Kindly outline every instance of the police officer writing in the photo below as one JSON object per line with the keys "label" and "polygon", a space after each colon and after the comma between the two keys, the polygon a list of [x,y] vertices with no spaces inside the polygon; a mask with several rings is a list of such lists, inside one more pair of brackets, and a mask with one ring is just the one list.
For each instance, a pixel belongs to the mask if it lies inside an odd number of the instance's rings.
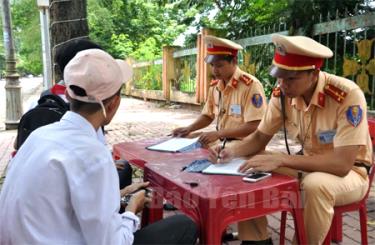
{"label": "police officer writing", "polygon": [[[333,215],[333,206],[338,205],[343,205],[362,199],[368,189],[368,171],[372,163],[372,147],[368,130],[366,101],[363,93],[359,87],[352,81],[321,71],[324,58],[332,57],[333,53],[330,49],[307,37],[300,36],[288,37],[280,35],[273,35],[272,40],[276,47],[270,74],[277,78],[279,86],[274,91],[266,113],[256,131],[244,139],[242,143],[233,148],[227,148],[220,151],[220,157],[222,161],[241,156],[251,156],[239,169],[243,172],[251,168],[260,171],[273,171],[297,176],[297,172],[303,173],[300,180],[303,193],[305,227],[309,244],[321,244],[329,230]],[[301,143],[301,150],[299,155],[275,154],[267,154],[262,151],[276,132],[284,126],[284,117],[286,127],[289,137],[296,138]],[[264,243],[272,243],[266,230],[267,224],[266,217],[248,221],[245,240],[260,241]],[[212,150],[210,158],[213,162],[217,159],[217,151]]]}
{"label": "police officer writing", "polygon": [[[237,52],[243,48],[240,45],[229,40],[212,36],[205,36],[205,42],[207,45],[207,55],[204,61],[211,65],[214,78],[211,82],[206,103],[202,112],[195,122],[188,126],[173,130],[172,135],[180,137],[195,137],[200,136],[199,141],[204,145],[214,144],[217,140],[225,138],[232,139],[241,139],[255,130],[259,123],[266,109],[266,103],[262,84],[253,76],[241,70],[237,65]],[[194,132],[210,125],[216,119],[216,131],[204,132]]]}

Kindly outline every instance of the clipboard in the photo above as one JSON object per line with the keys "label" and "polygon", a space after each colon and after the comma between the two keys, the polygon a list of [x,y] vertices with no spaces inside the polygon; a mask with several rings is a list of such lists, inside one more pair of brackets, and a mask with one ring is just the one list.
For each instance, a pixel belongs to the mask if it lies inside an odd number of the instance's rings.
{"label": "clipboard", "polygon": [[238,171],[239,167],[242,165],[245,160],[245,159],[240,158],[236,158],[227,163],[220,163],[214,164],[207,159],[201,159],[195,160],[191,163],[182,169],[184,171],[196,173],[210,174],[229,175],[233,175],[244,176],[248,174],[249,173],[242,173]]}
{"label": "clipboard", "polygon": [[150,146],[145,147],[148,150],[164,152],[170,152],[174,153],[181,152],[186,152],[201,148],[201,144],[198,140],[199,137],[193,138],[182,138],[174,137],[172,138],[158,143]]}

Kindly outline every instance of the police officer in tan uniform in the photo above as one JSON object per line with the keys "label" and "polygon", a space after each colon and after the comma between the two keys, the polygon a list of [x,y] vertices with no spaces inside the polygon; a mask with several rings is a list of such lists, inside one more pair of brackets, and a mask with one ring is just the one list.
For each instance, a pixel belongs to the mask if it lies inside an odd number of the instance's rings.
{"label": "police officer in tan uniform", "polygon": [[[368,188],[368,175],[372,160],[372,146],[369,135],[367,119],[367,107],[364,95],[360,88],[350,80],[320,71],[324,58],[328,58],[333,55],[330,49],[307,37],[299,36],[290,37],[279,35],[273,35],[272,40],[276,46],[273,64],[270,71],[271,75],[277,78],[279,87],[275,89],[266,113],[256,131],[244,139],[242,143],[233,148],[225,149],[219,153],[222,161],[239,156],[252,156],[240,168],[241,172],[252,168],[256,171],[275,171],[301,177],[301,186],[303,193],[305,227],[309,244],[321,244],[330,228],[335,205],[342,205],[354,202],[362,199]],[[267,154],[262,151],[274,134],[283,127],[284,123],[283,117],[289,137],[299,140],[301,147],[300,155],[277,154]],[[254,240],[263,244],[272,242],[268,238],[266,217],[241,223],[239,227],[240,236],[241,240]],[[210,158],[213,162],[218,156],[218,150],[210,152]],[[283,110],[280,96],[285,102],[285,110]],[[281,97],[282,93],[286,96]]]}
{"label": "police officer in tan uniform", "polygon": [[[207,56],[204,61],[211,65],[214,78],[211,82],[207,100],[201,115],[191,125],[173,130],[172,135],[182,137],[188,136],[191,137],[200,135],[199,141],[204,145],[214,144],[218,139],[241,139],[254,131],[257,127],[266,110],[266,101],[263,87],[257,78],[241,70],[237,65],[237,52],[243,48],[240,45],[229,40],[212,36],[205,36],[205,42],[207,45]],[[216,120],[216,130],[211,132],[193,133],[193,132],[206,127]]]}

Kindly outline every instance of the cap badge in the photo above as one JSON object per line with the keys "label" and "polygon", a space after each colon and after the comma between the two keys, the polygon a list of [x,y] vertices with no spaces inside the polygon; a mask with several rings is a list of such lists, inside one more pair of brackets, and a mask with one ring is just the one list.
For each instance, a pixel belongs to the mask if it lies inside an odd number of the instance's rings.
{"label": "cap badge", "polygon": [[213,48],[215,46],[211,43],[208,43],[207,46],[209,48]]}
{"label": "cap badge", "polygon": [[286,55],[286,51],[285,47],[281,44],[277,43],[276,46],[276,50],[280,55],[284,56]]}

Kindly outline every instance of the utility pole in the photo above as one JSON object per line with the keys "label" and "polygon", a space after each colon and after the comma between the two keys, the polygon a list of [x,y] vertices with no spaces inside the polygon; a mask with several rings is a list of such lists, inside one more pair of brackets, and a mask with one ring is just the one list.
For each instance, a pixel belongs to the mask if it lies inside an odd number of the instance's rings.
{"label": "utility pole", "polygon": [[50,47],[49,24],[49,7],[50,1],[48,0],[37,0],[37,4],[40,12],[40,16],[42,43],[43,66],[43,81],[44,89],[46,90],[52,87],[53,86],[52,75],[51,49]]}
{"label": "utility pole", "polygon": [[3,31],[4,45],[6,57],[6,64],[5,75],[6,83],[5,87],[6,95],[6,111],[5,126],[6,130],[18,128],[17,127],[20,119],[22,115],[21,92],[21,88],[19,80],[19,76],[16,70],[16,66],[15,51],[11,26],[11,15],[9,1],[7,0],[1,0],[1,5],[3,13]]}

